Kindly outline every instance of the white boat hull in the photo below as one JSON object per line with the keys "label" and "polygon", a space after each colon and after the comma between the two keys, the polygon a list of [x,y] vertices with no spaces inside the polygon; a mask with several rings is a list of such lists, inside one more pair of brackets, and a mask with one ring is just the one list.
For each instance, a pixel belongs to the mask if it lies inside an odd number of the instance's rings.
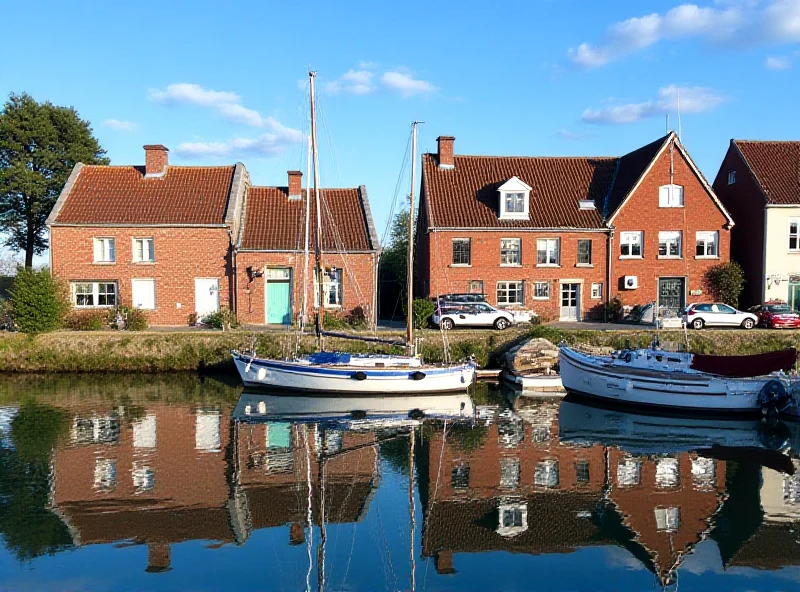
{"label": "white boat hull", "polygon": [[764,385],[776,377],[768,376],[749,378],[727,378],[689,370],[658,371],[628,368],[610,358],[583,354],[563,345],[560,349],[559,371],[564,388],[586,396],[634,406],[694,411],[731,412],[756,412],[760,410],[758,396]]}
{"label": "white boat hull", "polygon": [[385,394],[409,394],[465,391],[475,379],[475,365],[468,363],[455,366],[439,367],[433,366],[377,367],[373,364],[361,366],[352,363],[348,365],[315,365],[300,361],[276,361],[247,356],[233,351],[234,361],[244,384],[249,387],[296,390],[317,393],[352,393],[362,395]]}

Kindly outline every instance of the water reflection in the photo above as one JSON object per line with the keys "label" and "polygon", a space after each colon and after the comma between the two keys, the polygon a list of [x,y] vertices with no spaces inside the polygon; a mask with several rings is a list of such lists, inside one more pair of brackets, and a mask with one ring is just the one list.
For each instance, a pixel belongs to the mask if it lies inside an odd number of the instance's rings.
{"label": "water reflection", "polygon": [[[241,394],[234,384],[184,379],[138,378],[115,382],[70,378],[0,387],[0,570],[5,574],[0,589],[31,587],[57,589],[284,589],[415,590],[528,588],[533,570],[553,589],[575,590],[663,588],[708,585],[725,588],[775,589],[800,580],[800,469],[798,425],[646,416],[593,407],[578,400],[508,399],[497,389],[430,399],[288,399],[257,393]],[[242,565],[263,567],[242,572]]]}

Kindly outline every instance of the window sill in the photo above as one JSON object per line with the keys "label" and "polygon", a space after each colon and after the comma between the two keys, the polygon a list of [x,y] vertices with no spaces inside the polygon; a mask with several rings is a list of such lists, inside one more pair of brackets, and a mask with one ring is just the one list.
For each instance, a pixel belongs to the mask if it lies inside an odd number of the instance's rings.
{"label": "window sill", "polygon": [[620,256],[619,259],[622,260],[642,260],[643,258],[643,256]]}
{"label": "window sill", "polygon": [[500,220],[529,220],[529,213],[514,213],[512,214],[502,214],[497,218]]}
{"label": "window sill", "polygon": [[685,207],[684,205],[659,205],[660,210],[661,209],[681,209]]}
{"label": "window sill", "polygon": [[790,250],[786,253],[790,255],[800,254],[800,250]]}
{"label": "window sill", "polygon": [[93,261],[92,264],[95,265],[104,266],[115,265],[117,261]]}
{"label": "window sill", "polygon": [[500,267],[509,268],[521,268],[522,266],[522,264],[505,264],[501,263],[500,266]]}
{"label": "window sill", "polygon": [[562,266],[559,264],[537,264],[536,267],[539,268],[559,268]]}
{"label": "window sill", "polygon": [[452,264],[448,267],[455,268],[468,268],[472,267],[471,264]]}
{"label": "window sill", "polygon": [[550,300],[550,297],[537,297],[535,296],[531,298],[535,301],[546,301]]}
{"label": "window sill", "polygon": [[73,308],[81,310],[104,309],[111,309],[116,307],[116,305],[79,305],[73,304]]}
{"label": "window sill", "polygon": [[695,259],[716,260],[720,259],[720,257],[718,256],[712,256],[705,255],[701,256],[695,256]]}
{"label": "window sill", "polygon": [[683,257],[677,256],[672,256],[668,255],[664,256],[659,255],[658,257],[657,255],[657,259],[662,260],[681,260],[682,258]]}
{"label": "window sill", "polygon": [[133,261],[130,263],[137,265],[155,265],[155,261]]}
{"label": "window sill", "polygon": [[502,309],[504,310],[511,309],[515,308],[522,309],[523,306],[522,303],[514,303],[502,304],[498,303],[497,306],[498,309]]}
{"label": "window sill", "polygon": [[590,296],[590,300],[602,300],[602,297],[596,297],[592,296],[591,298]]}
{"label": "window sill", "polygon": [[594,264],[588,263],[577,263],[575,266],[575,267],[580,268],[594,268]]}

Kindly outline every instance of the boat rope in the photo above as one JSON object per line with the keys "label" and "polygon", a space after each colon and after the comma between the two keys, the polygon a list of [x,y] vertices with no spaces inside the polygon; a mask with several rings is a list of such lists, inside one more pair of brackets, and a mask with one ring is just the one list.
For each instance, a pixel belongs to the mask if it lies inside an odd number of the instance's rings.
{"label": "boat rope", "polygon": [[344,339],[364,341],[366,342],[392,345],[405,347],[407,345],[402,341],[392,340],[375,337],[371,337],[328,331],[323,331],[322,334],[326,336]]}

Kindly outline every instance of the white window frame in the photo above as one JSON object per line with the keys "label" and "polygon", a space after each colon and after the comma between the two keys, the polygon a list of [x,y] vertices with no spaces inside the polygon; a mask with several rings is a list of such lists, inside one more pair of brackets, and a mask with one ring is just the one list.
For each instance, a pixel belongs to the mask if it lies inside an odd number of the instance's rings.
{"label": "white window frame", "polygon": [[680,507],[656,507],[654,510],[654,515],[658,532],[678,532],[680,528],[681,522]]}
{"label": "white window frame", "polygon": [[736,183],[736,170],[732,169],[728,171],[727,185],[731,185]]}
{"label": "white window frame", "polygon": [[[542,238],[537,240],[537,244],[536,267],[560,267],[560,238]],[[540,262],[539,257],[540,252],[545,252],[545,263]],[[545,248],[541,248],[543,244]]]}
{"label": "white window frame", "polygon": [[[659,231],[658,236],[659,241],[658,252],[658,259],[682,259],[682,231]],[[677,243],[677,254],[672,254],[670,246]],[[664,244],[666,249],[666,254],[661,255],[661,248]]]}
{"label": "white window frame", "polygon": [[101,264],[112,264],[116,263],[116,258],[115,237],[93,237],[93,262]]}
{"label": "white window frame", "polygon": [[[503,307],[524,306],[524,281],[498,281],[496,285],[496,299],[498,307]],[[512,302],[510,298],[512,294],[518,295],[518,299]],[[501,289],[504,296],[505,301],[501,301]]]}
{"label": "white window frame", "polygon": [[[157,306],[156,293],[156,282],[154,278],[133,278],[131,281],[131,294],[132,302],[133,306],[142,310],[156,310]],[[137,306],[133,300],[135,291],[134,285],[138,283],[141,284],[145,283],[149,283],[152,287],[153,292],[152,295],[152,307],[142,306]]]}
{"label": "white window frame", "polygon": [[[70,285],[71,302],[74,307],[83,309],[102,308],[113,308],[119,304],[119,293],[117,281],[72,281]],[[89,305],[77,303],[77,298],[76,287],[79,285],[92,285],[92,292],[91,292],[93,304]],[[114,304],[98,304],[101,293],[99,287],[101,285],[114,285]],[[107,291],[102,294],[106,296],[109,294]]]}
{"label": "white window frame", "polygon": [[[343,287],[344,269],[332,267],[323,270],[323,303],[324,309],[335,310],[341,309],[343,305]],[[315,273],[314,282],[315,295],[317,295],[318,287]],[[339,304],[329,302],[332,294]],[[331,279],[331,272],[336,272],[336,280]],[[318,302],[318,296],[315,296],[315,302]]]}
{"label": "white window frame", "polygon": [[[471,267],[471,238],[460,237],[452,238],[451,245],[451,267]],[[466,242],[468,246],[468,263],[455,263],[455,246],[456,242]]]}
{"label": "white window frame", "polygon": [[[529,219],[529,204],[531,187],[521,181],[518,177],[514,176],[498,188],[499,205],[498,212],[500,219],[525,220]],[[520,195],[522,211],[508,211],[507,206],[508,197],[512,195]]]}
{"label": "white window frame", "polygon": [[[533,300],[550,300],[550,282],[544,281],[535,281],[533,289]],[[544,286],[546,295],[540,295],[539,288]]]}
{"label": "white window frame", "polygon": [[[800,218],[793,217],[788,219],[788,237],[789,235],[788,248],[789,252],[800,252]],[[792,228],[793,224],[795,227],[795,233],[792,232]],[[792,245],[792,240],[794,239],[795,245],[793,249]]]}
{"label": "white window frame", "polygon": [[659,187],[659,208],[680,208],[684,207],[684,187],[676,184],[669,184]]}
{"label": "white window frame", "polygon": [[590,297],[592,299],[602,299],[603,289],[603,282],[596,282],[591,284],[591,288]]}
{"label": "white window frame", "polygon": [[135,263],[154,263],[154,237],[134,237],[132,240],[132,261]]}
{"label": "white window frame", "polygon": [[[593,243],[592,239],[578,239],[577,244],[576,266],[583,266],[587,267],[593,265],[592,257]],[[589,261],[585,262],[580,261],[580,255],[581,257],[580,248],[582,242],[585,242],[589,244]]]}
{"label": "white window frame", "polygon": [[[521,246],[521,238],[500,238],[500,265],[503,267],[522,267],[522,259],[521,255],[522,251]],[[516,249],[510,248],[510,245],[516,244]],[[511,261],[515,256],[516,261]]]}
{"label": "white window frame", "polygon": [[[528,511],[527,502],[509,501],[501,502],[498,509],[498,526],[496,531],[500,536],[507,537],[512,537],[520,534],[524,532],[528,529]],[[516,524],[505,526],[505,518],[506,514],[520,517],[520,525]]]}
{"label": "white window frame", "polygon": [[[626,231],[624,232],[620,232],[620,259],[642,259],[643,255],[644,231]],[[638,244],[639,248],[639,254],[635,255],[631,254],[633,250],[632,247]],[[623,254],[623,248],[627,246],[628,248],[628,254]],[[631,241],[631,239],[636,239],[635,241]]]}
{"label": "white window frame", "polygon": [[[696,235],[695,259],[719,259],[719,235],[718,231],[697,231]],[[708,248],[709,244],[714,244],[714,254],[708,254],[709,249]],[[703,255],[697,254],[697,249],[702,244]]]}

